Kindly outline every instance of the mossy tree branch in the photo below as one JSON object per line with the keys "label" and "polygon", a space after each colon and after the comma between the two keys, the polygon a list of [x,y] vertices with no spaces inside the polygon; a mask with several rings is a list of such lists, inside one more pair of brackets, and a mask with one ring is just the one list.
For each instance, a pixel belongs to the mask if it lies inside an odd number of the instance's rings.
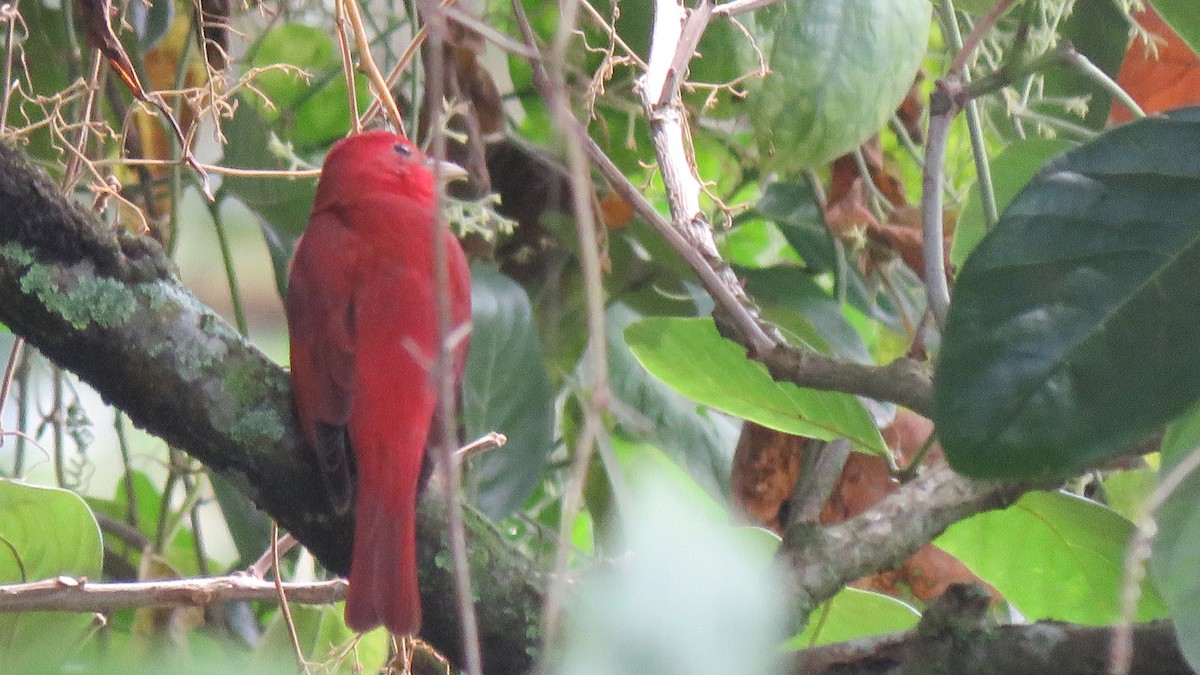
{"label": "mossy tree branch", "polygon": [[[301,441],[295,421],[288,375],[182,286],[171,272],[172,266],[155,241],[109,228],[61,194],[18,150],[0,144],[0,321],[59,365],[75,373],[141,427],[185,451],[229,479],[308,548],[329,569],[343,573],[348,567],[352,528],[351,516],[338,516],[327,500],[316,463]],[[488,673],[524,672],[531,666],[538,637],[542,577],[531,562],[508,545],[485,519],[469,511],[468,526],[483,634],[484,659]],[[419,525],[419,559],[425,614],[424,638],[453,659],[460,654],[458,621],[451,602],[452,575],[440,554],[446,550],[444,509],[434,494],[423,501]]]}

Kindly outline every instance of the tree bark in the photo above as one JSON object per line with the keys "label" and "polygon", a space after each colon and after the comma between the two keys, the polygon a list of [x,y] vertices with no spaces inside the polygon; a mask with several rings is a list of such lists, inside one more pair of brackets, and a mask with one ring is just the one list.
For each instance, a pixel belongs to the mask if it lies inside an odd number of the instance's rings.
{"label": "tree bark", "polygon": [[[932,673],[955,673],[959,675],[1011,675],[1017,673],[1052,673],[1056,675],[1093,675],[1106,672],[1112,629],[1044,621],[1029,625],[1010,625],[984,629],[965,637],[948,634],[929,636],[913,631],[818,647],[797,654],[793,672],[809,675],[902,675]],[[1134,655],[1130,675],[1188,675],[1193,673],[1179,649],[1171,622],[1156,621],[1134,627]]]}

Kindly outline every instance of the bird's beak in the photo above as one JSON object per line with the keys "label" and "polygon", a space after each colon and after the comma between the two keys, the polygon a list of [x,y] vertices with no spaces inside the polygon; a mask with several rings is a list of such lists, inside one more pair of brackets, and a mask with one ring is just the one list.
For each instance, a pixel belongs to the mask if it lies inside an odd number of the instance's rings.
{"label": "bird's beak", "polygon": [[435,176],[439,176],[443,185],[447,185],[456,181],[468,179],[468,172],[460,166],[454,163],[446,161],[440,161],[431,157],[426,162],[429,169]]}

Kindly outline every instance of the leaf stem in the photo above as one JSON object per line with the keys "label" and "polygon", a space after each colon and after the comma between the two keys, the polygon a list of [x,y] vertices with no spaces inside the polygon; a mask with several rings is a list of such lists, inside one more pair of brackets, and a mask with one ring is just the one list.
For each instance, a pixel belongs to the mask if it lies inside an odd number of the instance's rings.
{"label": "leaf stem", "polygon": [[[968,99],[965,105],[965,113],[978,182],[986,229],[991,229],[998,220],[998,211],[978,106],[974,99]],[[967,56],[952,0],[940,0],[940,12],[942,25],[951,45],[958,56],[952,64],[951,75],[957,75],[965,86],[971,82],[967,67]],[[972,35],[976,41],[982,38],[981,27],[987,27],[986,22],[981,21]],[[1004,4],[1008,0],[1002,0],[1000,4]],[[977,32],[980,37],[974,37]],[[957,66],[959,71],[953,70]]]}
{"label": "leaf stem", "polygon": [[248,329],[241,297],[239,285],[233,261],[223,217],[220,210],[220,203],[214,200],[205,202],[209,211],[217,238],[220,252],[230,292],[231,301],[235,322],[240,334],[244,336],[248,336]]}

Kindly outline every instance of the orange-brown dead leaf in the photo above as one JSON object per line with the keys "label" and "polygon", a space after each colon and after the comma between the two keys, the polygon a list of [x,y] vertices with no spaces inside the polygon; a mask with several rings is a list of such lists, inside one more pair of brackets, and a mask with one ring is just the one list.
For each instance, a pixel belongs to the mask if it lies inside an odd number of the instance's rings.
{"label": "orange-brown dead leaf", "polygon": [[[897,254],[919,277],[924,275],[923,237],[920,212],[916,206],[907,204],[903,186],[898,177],[886,168],[878,144],[878,138],[861,147],[873,181],[893,207],[885,222],[880,222],[872,212],[867,196],[867,190],[853,155],[840,156],[832,165],[832,179],[825,212],[825,220],[831,232],[852,246],[860,243],[864,235],[869,245],[863,249],[860,263],[865,271],[879,267]],[[949,248],[957,218],[957,212],[947,211],[943,214],[944,248]]]}
{"label": "orange-brown dead leaf", "polygon": [[[919,276],[924,276],[923,235],[920,210],[915,206],[897,207],[890,215],[888,222],[882,223],[875,221],[868,222],[865,229],[868,240],[872,243],[898,254],[908,267]],[[943,215],[943,249],[948,252],[956,226],[957,212],[945,211]],[[947,266],[946,274],[950,275],[950,270]]]}
{"label": "orange-brown dead leaf", "polygon": [[[966,581],[984,583],[955,558],[931,545],[926,545],[898,568],[881,572],[858,581],[855,586],[894,595],[911,596],[926,601],[938,596],[952,583]],[[883,458],[852,452],[829,501],[821,512],[820,523],[827,524],[841,522],[861,513],[895,490],[899,485],[891,476]],[[912,461],[934,431],[932,422],[908,410],[900,409],[891,425],[883,430],[884,439],[902,464]],[[934,443],[926,457],[926,462],[939,463],[945,462],[940,446]]]}
{"label": "orange-brown dead leaf", "polygon": [[457,85],[459,94],[469,102],[478,121],[480,131],[485,137],[504,132],[504,110],[499,91],[492,77],[479,60],[475,50],[467,46],[449,45],[448,50],[450,59],[454,66]]}
{"label": "orange-brown dead leaf", "polygon": [[[907,203],[904,187],[898,176],[886,167],[879,139],[877,135],[860,147],[871,179],[892,206],[901,206]],[[863,196],[862,176],[852,152],[837,158],[831,165],[831,184],[827,198],[830,207],[855,198],[862,204]]]}
{"label": "orange-brown dead leaf", "polygon": [[612,229],[621,229],[629,223],[634,214],[632,205],[618,194],[610,192],[599,200],[600,217],[604,225]]}
{"label": "orange-brown dead leaf", "polygon": [[[806,439],[745,422],[734,456],[731,485],[733,501],[755,523],[778,533],[783,532],[782,509],[791,497],[799,476]],[[984,583],[952,555],[927,544],[899,567],[866,577],[852,584],[856,587],[926,601],[938,596],[952,583],[964,581]],[[884,458],[855,452],[849,455],[842,473],[819,516],[819,523],[826,525],[840,523],[863,512],[897,489],[899,484],[892,478]],[[881,432],[901,463],[906,464],[914,459],[933,431],[932,421],[901,408],[892,424]],[[945,463],[940,446],[934,442],[926,456],[926,462]]]}
{"label": "orange-brown dead leaf", "polygon": [[797,482],[805,439],[777,431],[746,421],[734,454],[731,482],[733,500],[756,524],[782,534],[781,510],[791,496]]}
{"label": "orange-brown dead leaf", "polygon": [[925,98],[921,90],[921,85],[926,78],[926,72],[922,69],[917,72],[912,86],[897,111],[897,115],[906,132],[915,143],[923,143],[923,118]]}
{"label": "orange-brown dead leaf", "polygon": [[[1161,40],[1157,42],[1157,57],[1148,51],[1146,43],[1138,36],[1128,49],[1116,80],[1148,114],[1164,111],[1200,102],[1200,57],[1159,16],[1151,7],[1134,14],[1140,25]],[[1110,124],[1118,124],[1132,120],[1133,115],[1123,106],[1114,102],[1109,118]]]}

